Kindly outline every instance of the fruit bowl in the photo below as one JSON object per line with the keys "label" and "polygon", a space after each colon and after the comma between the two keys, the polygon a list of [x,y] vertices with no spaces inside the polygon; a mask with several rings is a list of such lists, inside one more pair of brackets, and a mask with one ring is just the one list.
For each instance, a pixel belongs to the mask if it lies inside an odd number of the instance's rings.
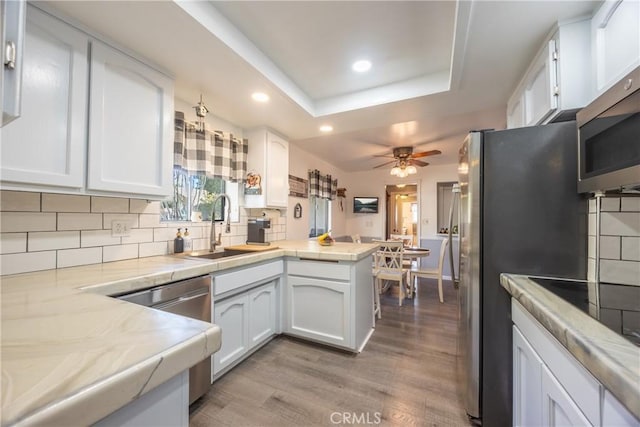
{"label": "fruit bowl", "polygon": [[334,240],[329,241],[329,240],[326,239],[318,242],[322,246],[330,246],[334,245]]}

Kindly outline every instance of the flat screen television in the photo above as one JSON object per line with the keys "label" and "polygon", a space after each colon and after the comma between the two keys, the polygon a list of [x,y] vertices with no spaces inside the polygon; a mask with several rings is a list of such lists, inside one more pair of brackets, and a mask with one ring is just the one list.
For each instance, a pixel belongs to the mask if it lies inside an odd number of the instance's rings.
{"label": "flat screen television", "polygon": [[379,199],[378,197],[354,197],[353,210],[354,213],[378,213]]}

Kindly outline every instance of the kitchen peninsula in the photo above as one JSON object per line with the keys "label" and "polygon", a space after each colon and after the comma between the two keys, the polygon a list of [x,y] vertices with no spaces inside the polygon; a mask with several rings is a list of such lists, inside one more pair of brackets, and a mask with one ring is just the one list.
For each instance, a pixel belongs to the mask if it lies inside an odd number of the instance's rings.
{"label": "kitchen peninsula", "polygon": [[[263,263],[275,261],[283,262],[281,301],[285,301],[278,331],[355,351],[364,346],[373,329],[372,294],[369,258],[377,245],[342,243],[323,248],[313,241],[284,241],[273,243],[278,249],[213,261],[173,256],[161,256],[8,276],[2,277],[2,425],[23,424],[92,424],[142,396],[155,387],[171,381],[199,361],[217,351],[224,343],[219,326],[139,306],[108,297],[206,274],[212,274],[215,294],[215,276],[221,272],[232,272]],[[317,287],[332,280],[350,289],[340,294],[349,296],[342,300],[344,336],[341,343],[335,329],[315,331],[309,327],[321,325],[322,319],[296,316],[295,303],[300,302],[303,314],[306,309],[305,296],[318,297],[318,289],[337,295],[336,287]],[[328,273],[322,280],[309,275]],[[331,312],[330,323],[340,314]],[[214,297],[213,311],[217,301]]]}

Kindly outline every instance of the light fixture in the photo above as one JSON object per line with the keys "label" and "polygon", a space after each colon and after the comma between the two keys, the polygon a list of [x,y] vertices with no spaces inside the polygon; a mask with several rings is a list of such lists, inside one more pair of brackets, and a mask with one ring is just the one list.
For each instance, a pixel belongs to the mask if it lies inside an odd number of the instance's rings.
{"label": "light fixture", "polygon": [[331,132],[333,129],[334,128],[330,125],[323,125],[318,129],[322,132]]}
{"label": "light fixture", "polygon": [[361,73],[368,71],[371,67],[372,65],[370,61],[366,60],[359,60],[355,62],[354,62],[352,66],[353,71]]}
{"label": "light fixture", "polygon": [[252,94],[252,98],[254,101],[264,103],[268,102],[270,98],[269,97],[267,94],[260,92],[256,92]]}
{"label": "light fixture", "polygon": [[396,187],[399,188],[403,188],[407,185],[405,184],[397,184]]}
{"label": "light fixture", "polygon": [[413,165],[409,164],[408,166],[405,160],[401,160],[391,169],[390,174],[402,178],[406,177],[409,175],[417,173],[417,168]]}

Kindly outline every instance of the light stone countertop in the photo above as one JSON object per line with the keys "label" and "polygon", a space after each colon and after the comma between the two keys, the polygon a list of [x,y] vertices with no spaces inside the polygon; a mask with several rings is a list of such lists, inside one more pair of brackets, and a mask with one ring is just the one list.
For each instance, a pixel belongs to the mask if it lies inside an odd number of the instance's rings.
{"label": "light stone countertop", "polygon": [[2,317],[1,353],[2,367],[2,425],[87,425],[95,422],[220,349],[221,332],[218,326],[106,297],[147,288],[179,280],[286,256],[321,260],[356,261],[372,254],[378,247],[374,244],[336,243],[332,246],[322,247],[315,241],[281,241],[273,243],[278,249],[217,260],[206,260],[175,256],[160,256],[0,277]]}
{"label": "light stone countertop", "polygon": [[620,336],[571,304],[530,280],[527,276],[502,273],[500,279],[501,285],[527,310],[608,390],[627,407],[630,412],[640,419],[640,348]]}

